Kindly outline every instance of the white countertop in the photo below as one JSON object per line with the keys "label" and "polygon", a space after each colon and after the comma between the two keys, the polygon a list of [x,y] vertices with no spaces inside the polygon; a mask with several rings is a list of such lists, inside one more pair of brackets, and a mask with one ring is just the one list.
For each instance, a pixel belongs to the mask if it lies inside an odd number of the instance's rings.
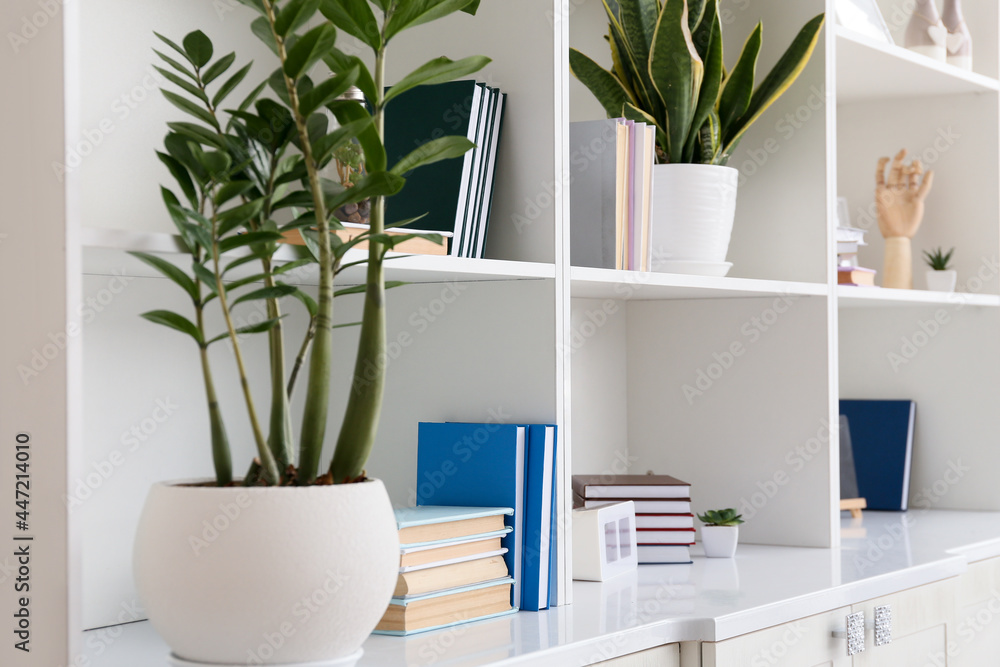
{"label": "white countertop", "polygon": [[[559,665],[583,665],[677,641],[716,641],[961,574],[970,562],[1000,555],[1000,512],[911,511],[907,513],[866,512],[862,520],[843,519],[841,549],[811,549],[740,544],[735,559],[706,559],[695,546],[694,565],[643,565],[635,572],[604,583],[574,582],[574,604],[541,612],[523,612],[510,616],[405,638],[373,636],[365,644],[365,654],[357,667],[428,665],[475,667],[481,665],[544,665],[550,667],[555,656]],[[146,623],[131,624],[112,642],[84,642],[104,647],[100,656],[87,653],[95,667],[158,667],[166,664],[167,648]]]}

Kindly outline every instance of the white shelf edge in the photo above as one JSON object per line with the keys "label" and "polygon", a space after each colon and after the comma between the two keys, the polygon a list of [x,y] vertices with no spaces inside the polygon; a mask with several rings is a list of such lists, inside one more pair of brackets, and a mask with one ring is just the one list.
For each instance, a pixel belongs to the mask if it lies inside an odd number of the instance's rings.
{"label": "white shelf edge", "polygon": [[874,40],[843,26],[837,25],[835,29],[835,34],[838,40],[844,40],[882,53],[908,63],[973,85],[982,89],[983,92],[1000,91],[1000,80],[933,60],[927,57],[911,51],[902,46],[895,44],[887,44]]}
{"label": "white shelf edge", "polygon": [[910,306],[932,305],[994,307],[1000,307],[1000,295],[965,293],[959,292],[951,293],[922,290],[908,290],[888,288],[839,285],[837,289],[838,302],[843,307],[868,307],[881,305]]}
{"label": "white shelf edge", "polygon": [[[593,288],[587,291],[608,291],[617,298],[632,299],[677,298],[681,299],[754,297],[776,295],[827,296],[828,292],[827,284],[817,283],[726,277],[716,277],[681,274],[629,271],[584,267],[572,267],[571,283],[574,288]],[[583,290],[573,289],[573,296],[578,296],[577,292]]]}
{"label": "white shelf edge", "polygon": [[[479,259],[423,255],[405,255],[391,253],[386,257],[392,260],[385,264],[388,272],[406,272],[415,276],[426,273],[429,282],[446,277],[458,280],[482,280],[486,281],[554,279],[555,275],[555,264],[488,259]],[[122,251],[138,251],[162,254],[174,254],[182,252],[182,246],[178,235],[153,232],[137,232],[111,229],[83,228],[81,235],[82,244],[85,249]],[[290,246],[278,250],[274,258],[280,262],[296,260],[296,250]],[[344,263],[365,259],[367,253],[362,250],[350,250]],[[85,273],[99,273],[90,265]],[[117,266],[107,270],[118,270]]]}

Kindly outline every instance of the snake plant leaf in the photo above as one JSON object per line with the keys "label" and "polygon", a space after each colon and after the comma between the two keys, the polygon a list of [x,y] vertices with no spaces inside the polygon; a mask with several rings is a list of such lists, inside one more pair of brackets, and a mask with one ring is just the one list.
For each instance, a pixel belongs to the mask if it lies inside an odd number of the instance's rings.
{"label": "snake plant leaf", "polygon": [[447,136],[431,140],[420,146],[403,158],[393,166],[390,172],[399,176],[405,177],[409,172],[422,166],[443,160],[461,157],[477,145],[466,137],[458,136]]}
{"label": "snake plant leaf", "polygon": [[659,5],[658,0],[618,0],[618,17],[628,45],[631,52],[637,62],[648,62],[650,52],[659,12]]}
{"label": "snake plant leaf", "polygon": [[218,107],[235,88],[239,85],[249,72],[253,63],[249,63],[226,80],[212,98],[212,103],[213,107]]}
{"label": "snake plant leaf", "polygon": [[693,44],[687,21],[687,9],[686,0],[665,0],[657,25],[649,60],[649,74],[666,111],[668,144],[662,147],[672,163],[681,161],[698,101],[704,66]]}
{"label": "snake plant leaf", "polygon": [[691,27],[692,39],[696,49],[703,61],[705,61],[708,55],[709,48],[712,44],[712,39],[714,35],[716,22],[720,23],[718,32],[721,36],[721,18],[719,14],[718,0],[706,0],[700,22],[695,26]]}
{"label": "snake plant leaf", "polygon": [[200,345],[204,344],[203,336],[197,326],[189,320],[183,316],[174,312],[165,310],[155,310],[141,314],[141,317],[151,322],[168,327],[186,334],[193,338]]}
{"label": "snake plant leaf", "polygon": [[320,5],[320,0],[290,0],[281,10],[276,19],[274,26],[274,31],[283,38],[306,24],[316,13]]}
{"label": "snake plant leaf", "polygon": [[377,21],[367,0],[322,0],[320,10],[325,17],[341,30],[359,39],[374,50],[380,49],[383,44]]}
{"label": "snake plant leaf", "polygon": [[619,17],[618,6],[613,0],[602,0],[609,22],[609,34],[607,38],[611,45],[613,61],[617,57],[620,62],[619,80],[623,85],[636,105],[650,110],[650,113],[657,117],[663,114],[663,108],[649,75],[648,66],[648,51],[645,59],[639,60],[632,51]]}
{"label": "snake plant leaf", "polygon": [[631,104],[626,104],[622,113],[626,119],[649,124],[655,128],[656,141],[657,145],[666,145],[667,141],[667,135],[666,128],[649,114]]}
{"label": "snake plant leaf", "polygon": [[[396,35],[406,29],[441,18],[447,15],[466,8],[473,4],[473,0],[408,0],[404,2],[395,2],[395,9],[384,26],[384,42],[388,42]],[[473,14],[475,9],[470,7]],[[478,2],[474,3],[478,6]]]}
{"label": "snake plant leaf", "polygon": [[718,0],[687,0],[688,8],[688,26],[692,33],[695,33],[696,29],[704,21],[706,8]]}
{"label": "snake plant leaf", "polygon": [[808,22],[801,30],[774,67],[753,94],[748,108],[724,137],[727,153],[731,151],[748,128],[794,83],[809,61],[816,45],[825,20],[825,15],[820,14]]}
{"label": "snake plant leaf", "polygon": [[369,101],[377,98],[377,92],[372,75],[364,62],[358,56],[350,56],[336,48],[331,48],[324,57],[324,62],[332,72],[337,73],[345,72],[355,67],[359,70],[358,78],[355,84]]}
{"label": "snake plant leaf", "polygon": [[[698,103],[693,116],[692,127],[682,160],[686,163],[693,162],[700,131],[710,114],[714,112],[721,88],[724,74],[723,43],[720,18],[717,12],[717,0],[710,0],[705,11],[705,22],[711,21],[707,36],[707,45],[704,57],[705,70]],[[696,39],[701,36],[701,25]]]}
{"label": "snake plant leaf", "polygon": [[702,126],[698,134],[700,149],[700,158],[698,162],[704,164],[723,164],[729,157],[721,155],[721,128],[718,114],[712,111]]}
{"label": "snake plant leaf", "polygon": [[198,289],[190,276],[181,269],[168,261],[160,257],[146,253],[136,251],[128,253],[156,270],[182,288],[190,296],[193,301],[197,302],[198,298]]}
{"label": "snake plant leaf", "polygon": [[492,61],[484,56],[473,56],[456,61],[443,57],[436,58],[428,62],[411,72],[389,89],[385,95],[384,102],[386,104],[403,93],[417,86],[448,82],[479,71]]}
{"label": "snake plant leaf", "polygon": [[283,66],[284,73],[292,80],[297,80],[317,62],[318,62],[335,43],[336,39],[336,29],[331,23],[324,23],[308,32],[295,42],[294,46],[288,49],[287,56]]}
{"label": "snake plant leaf", "polygon": [[735,132],[736,121],[740,119],[749,107],[753,93],[755,72],[762,43],[762,24],[758,23],[753,31],[747,39],[739,58],[726,80],[719,100],[718,109],[723,138],[728,137]]}
{"label": "snake plant leaf", "polygon": [[213,45],[210,39],[201,30],[197,30],[190,33],[184,37],[183,42],[184,50],[195,67],[202,68],[210,62],[214,51]]}
{"label": "snake plant leaf", "polygon": [[236,52],[231,52],[218,60],[202,73],[202,81],[204,85],[208,85],[228,70],[236,59]]}
{"label": "snake plant leaf", "polygon": [[620,117],[624,104],[635,101],[618,79],[587,56],[572,47],[569,55],[570,67],[572,74],[588,88],[605,110],[609,117]]}

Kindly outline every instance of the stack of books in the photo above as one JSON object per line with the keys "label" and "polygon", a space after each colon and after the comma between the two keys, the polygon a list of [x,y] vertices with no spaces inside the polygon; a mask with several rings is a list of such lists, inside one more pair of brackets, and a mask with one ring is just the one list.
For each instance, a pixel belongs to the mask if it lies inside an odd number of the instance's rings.
{"label": "stack of books", "polygon": [[385,109],[385,147],[390,168],[429,141],[446,136],[465,136],[477,146],[462,157],[438,161],[405,174],[407,182],[402,191],[387,200],[386,214],[388,226],[400,225],[399,231],[439,233],[447,239],[447,254],[460,257],[483,258],[494,195],[494,183],[507,94],[485,84],[469,80],[418,86],[395,97]]}
{"label": "stack of books", "polygon": [[514,511],[504,519],[511,530],[502,540],[507,551],[503,556],[516,583],[511,589],[511,602],[514,608],[535,611],[547,608],[556,599],[556,529],[556,426],[544,424],[521,425],[513,424],[448,422],[444,423],[420,423],[418,429],[417,474],[417,505],[511,507]]}
{"label": "stack of books", "polygon": [[861,246],[867,245],[864,240],[865,230],[848,226],[838,226],[836,231],[837,253],[838,284],[847,285],[874,286],[875,270],[859,266],[858,261],[858,251]]}
{"label": "stack of books", "polygon": [[510,592],[513,584],[504,557],[507,551],[500,542],[511,529],[504,524],[504,517],[513,513],[511,508],[448,507],[428,506],[395,510],[400,539],[400,570],[393,598],[375,632],[381,634],[406,635],[514,612],[510,602]]}
{"label": "stack of books", "polygon": [[690,547],[695,541],[694,517],[691,511],[691,485],[668,475],[574,475],[572,479],[575,506],[589,508],[630,500],[634,502],[636,514],[636,537],[639,563],[691,563]]}
{"label": "stack of books", "polygon": [[571,207],[572,232],[571,237],[571,260],[574,265],[600,268],[648,271],[652,268],[651,208],[652,202],[652,171],[655,160],[655,129],[652,125],[618,118],[570,123]]}

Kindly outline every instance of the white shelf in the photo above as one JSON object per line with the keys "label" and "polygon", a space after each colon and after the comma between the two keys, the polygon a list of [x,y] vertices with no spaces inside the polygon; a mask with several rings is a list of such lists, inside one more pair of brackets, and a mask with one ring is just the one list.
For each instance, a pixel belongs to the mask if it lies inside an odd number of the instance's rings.
{"label": "white shelf", "polygon": [[629,300],[712,299],[765,297],[781,295],[826,296],[828,292],[826,284],[693,275],[613,270],[584,267],[572,267],[572,296],[586,298],[607,298]]}
{"label": "white shelf", "polygon": [[846,103],[880,99],[997,92],[1000,88],[1000,82],[995,79],[939,62],[896,45],[882,43],[840,26],[836,26],[837,74],[837,103]]}
{"label": "white shelf", "polygon": [[[387,279],[417,283],[497,281],[553,279],[555,275],[554,264],[420,255],[406,256],[390,252],[386,266]],[[83,231],[84,256],[83,261],[84,275],[118,275],[123,271],[128,275],[159,277],[159,273],[138,260],[127,255],[127,251],[139,251],[164,255],[184,268],[189,259],[182,253],[179,236],[160,233],[131,232],[90,228]],[[288,282],[305,285],[318,285],[318,269],[313,265],[290,272],[285,276]],[[347,268],[338,278],[338,284],[347,285],[364,283],[365,266]],[[302,247],[289,246],[278,250],[275,256],[278,265],[301,257]],[[344,264],[365,259],[367,251],[351,250],[344,260]],[[257,269],[247,265],[242,275],[249,275]],[[235,250],[231,257],[241,256]],[[239,276],[234,269],[234,278]]]}
{"label": "white shelf", "polygon": [[956,293],[937,292],[922,290],[909,290],[841,285],[837,287],[838,301],[841,308],[867,308],[908,307],[928,305],[1000,307],[1000,296],[988,294]]}

